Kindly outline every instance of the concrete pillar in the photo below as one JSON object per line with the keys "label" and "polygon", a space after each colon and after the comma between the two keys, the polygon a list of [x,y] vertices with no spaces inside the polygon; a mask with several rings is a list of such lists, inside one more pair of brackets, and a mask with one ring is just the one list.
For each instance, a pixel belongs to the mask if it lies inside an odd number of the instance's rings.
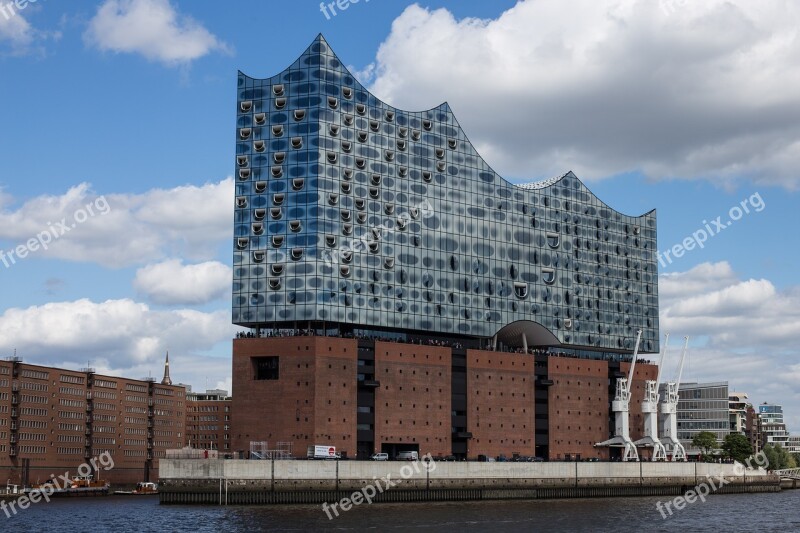
{"label": "concrete pillar", "polygon": [[522,333],[522,337],[523,347],[526,354],[528,350],[528,348],[527,338],[525,334],[525,333]]}

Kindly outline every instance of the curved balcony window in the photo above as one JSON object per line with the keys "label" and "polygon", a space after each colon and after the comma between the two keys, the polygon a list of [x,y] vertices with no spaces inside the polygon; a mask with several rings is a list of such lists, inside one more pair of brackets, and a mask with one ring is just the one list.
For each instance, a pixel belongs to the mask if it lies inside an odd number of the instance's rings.
{"label": "curved balcony window", "polygon": [[353,228],[352,224],[343,224],[342,227],[342,232],[344,236],[352,235],[353,232]]}
{"label": "curved balcony window", "polygon": [[432,122],[433,121],[425,119],[427,120],[423,120],[422,123],[423,129],[427,130],[425,131],[430,131],[432,128]]}
{"label": "curved balcony window", "polygon": [[287,99],[282,97],[275,99],[275,105],[276,109],[284,109],[286,105],[287,101]]}
{"label": "curved balcony window", "polygon": [[329,108],[330,108],[334,110],[338,109],[338,101],[337,97],[329,96],[327,100]]}
{"label": "curved balcony window", "polygon": [[302,223],[298,220],[295,220],[290,222],[289,226],[291,231],[296,233],[297,232],[301,231],[302,227]]}
{"label": "curved balcony window", "polygon": [[291,144],[292,148],[296,149],[300,149],[303,145],[302,141],[302,137],[293,137],[291,140]]}
{"label": "curved balcony window", "polygon": [[368,248],[369,252],[375,254],[379,252],[379,243],[375,242],[372,242],[368,243]]}
{"label": "curved balcony window", "polygon": [[240,104],[240,108],[242,112],[246,113],[250,111],[252,108],[252,101],[242,101]]}
{"label": "curved balcony window", "polygon": [[269,286],[271,290],[279,290],[281,287],[281,280],[277,278],[270,278],[269,282]]}
{"label": "curved balcony window", "polygon": [[246,208],[248,204],[247,202],[247,198],[243,196],[241,196],[236,198],[236,204],[238,208]]}
{"label": "curved balcony window", "polygon": [[295,121],[300,121],[305,117],[306,111],[303,109],[298,109],[293,111],[293,113]]}
{"label": "curved balcony window", "polygon": [[423,171],[422,174],[423,181],[430,182],[432,178],[431,172],[429,171]]}
{"label": "curved balcony window", "polygon": [[282,209],[279,207],[273,207],[275,208],[270,208],[270,215],[273,220],[278,220],[282,218]]}
{"label": "curved balcony window", "polygon": [[549,247],[554,249],[559,247],[560,241],[560,237],[558,234],[554,234],[548,233],[546,237],[547,241]]}
{"label": "curved balcony window", "polygon": [[275,164],[281,164],[285,161],[286,153],[281,151],[282,152],[275,152],[273,155],[273,160]]}
{"label": "curved balcony window", "polygon": [[380,190],[377,188],[371,187],[369,190],[369,196],[377,200],[380,196]]}
{"label": "curved balcony window", "polygon": [[266,209],[264,208],[259,208],[254,210],[254,218],[259,221],[264,219],[266,215]]}
{"label": "curved balcony window", "polygon": [[258,141],[254,141],[253,146],[256,152],[262,153],[265,151],[265,147],[266,145],[264,140],[256,140]]}
{"label": "curved balcony window", "polygon": [[351,272],[351,270],[349,266],[343,265],[341,266],[340,267],[340,273],[342,277],[349,277]]}
{"label": "curved balcony window", "polygon": [[359,115],[363,116],[366,112],[366,108],[365,104],[356,104],[356,111]]}
{"label": "curved balcony window", "polygon": [[243,250],[247,248],[249,243],[249,239],[246,237],[241,237],[237,239],[237,247],[239,250]]}
{"label": "curved balcony window", "polygon": [[394,161],[395,157],[395,153],[394,152],[390,150],[386,150],[385,153],[385,160],[389,162]]}
{"label": "curved balcony window", "polygon": [[443,159],[444,157],[444,149],[442,148],[436,148],[435,150],[435,154],[437,159]]}
{"label": "curved balcony window", "polygon": [[353,170],[351,169],[344,169],[343,172],[343,178],[346,180],[351,180],[353,176]]}
{"label": "curved balcony window", "polygon": [[456,149],[457,145],[457,140],[455,139],[450,138],[449,140],[448,138],[448,145],[450,148],[451,149]]}
{"label": "curved balcony window", "polygon": [[344,123],[348,126],[352,126],[354,122],[354,118],[353,115],[345,114],[343,118]]}
{"label": "curved balcony window", "polygon": [[385,258],[384,263],[384,268],[387,269],[391,269],[393,268],[395,263],[395,259],[393,258]]}
{"label": "curved balcony window", "polygon": [[399,139],[398,141],[397,139],[396,145],[398,150],[402,151],[406,150],[407,144],[405,140],[403,140]]}
{"label": "curved balcony window", "polygon": [[334,152],[328,152],[327,155],[327,159],[328,163],[333,164],[337,163],[337,154]]}
{"label": "curved balcony window", "polygon": [[331,136],[336,137],[340,132],[340,126],[335,124],[331,124],[329,127],[329,132]]}
{"label": "curved balcony window", "polygon": [[334,193],[329,193],[328,197],[328,201],[329,205],[334,206],[338,204],[339,199],[338,194]]}
{"label": "curved balcony window", "polygon": [[353,95],[353,89],[349,87],[342,87],[342,94],[345,99],[351,99]]}
{"label": "curved balcony window", "polygon": [[368,138],[368,136],[367,132],[358,132],[357,134],[357,138],[359,142],[366,142]]}
{"label": "curved balcony window", "polygon": [[272,90],[274,95],[277,96],[282,96],[284,93],[284,89],[285,89],[283,84],[275,84],[277,85],[273,85]]}
{"label": "curved balcony window", "polygon": [[271,271],[273,275],[278,276],[282,275],[282,274],[284,270],[284,264],[280,263],[276,263],[271,265]]}
{"label": "curved balcony window", "polygon": [[401,177],[406,177],[408,173],[408,168],[402,166],[398,168],[398,175]]}
{"label": "curved balcony window", "polygon": [[340,211],[341,220],[347,222],[351,220],[351,212],[348,210],[344,209]]}
{"label": "curved balcony window", "polygon": [[356,167],[360,169],[364,169],[366,165],[366,159],[364,158],[356,158],[355,161]]}
{"label": "curved balcony window", "polygon": [[241,156],[237,156],[237,160],[238,166],[243,167],[249,166],[248,165],[248,157],[245,155],[239,155]]}
{"label": "curved balcony window", "polygon": [[262,250],[257,250],[252,252],[252,258],[253,262],[258,263],[262,263],[266,257],[266,253]]}
{"label": "curved balcony window", "polygon": [[277,193],[273,195],[273,202],[274,204],[279,206],[283,204],[285,197],[286,196],[282,193]]}
{"label": "curved balcony window", "polygon": [[555,270],[551,269],[543,269],[542,272],[542,278],[544,282],[548,284],[552,284],[554,283],[556,279]]}
{"label": "curved balcony window", "polygon": [[278,248],[283,244],[284,240],[284,236],[277,235],[272,237],[272,243],[273,247]]}
{"label": "curved balcony window", "polygon": [[354,201],[355,207],[359,210],[364,210],[366,204],[365,199],[361,198],[356,198]]}
{"label": "curved balcony window", "polygon": [[370,180],[372,185],[379,186],[381,183],[381,176],[378,174],[373,174]]}
{"label": "curved balcony window", "polygon": [[272,133],[272,135],[276,137],[280,137],[283,135],[283,131],[284,131],[283,125],[273,125],[271,129]]}
{"label": "curved balcony window", "polygon": [[421,134],[419,130],[412,130],[411,135],[412,140],[417,141],[419,141],[421,136]]}
{"label": "curved balcony window", "polygon": [[251,134],[252,130],[251,128],[241,128],[240,131],[240,139],[245,140],[249,138]]}
{"label": "curved balcony window", "polygon": [[263,126],[266,122],[266,113],[259,113],[254,115],[254,120],[256,125]]}
{"label": "curved balcony window", "polygon": [[350,153],[352,150],[352,143],[349,141],[342,141],[341,146],[342,150],[346,153]]}
{"label": "curved balcony window", "polygon": [[251,170],[249,169],[240,169],[239,172],[239,179],[243,181],[249,179],[249,178],[251,174]]}
{"label": "curved balcony window", "polygon": [[384,210],[387,215],[391,215],[394,214],[395,208],[394,204],[388,203],[384,205]]}
{"label": "curved balcony window", "polygon": [[419,208],[410,208],[409,211],[410,215],[412,219],[417,220],[419,217]]}
{"label": "curved balcony window", "polygon": [[514,282],[514,288],[515,294],[518,298],[523,299],[527,297],[528,293],[528,284],[521,282]]}
{"label": "curved balcony window", "polygon": [[365,223],[367,219],[367,213],[363,212],[359,212],[358,214],[357,212],[357,221],[360,225],[361,224]]}
{"label": "curved balcony window", "polygon": [[443,161],[439,161],[436,166],[438,171],[440,172],[444,172],[446,168],[446,163]]}
{"label": "curved balcony window", "polygon": [[325,239],[326,243],[329,247],[335,247],[336,245],[336,236],[332,235],[327,235]]}
{"label": "curved balcony window", "polygon": [[369,124],[370,128],[373,132],[375,132],[379,131],[380,127],[379,121],[375,120],[370,120]]}
{"label": "curved balcony window", "polygon": [[292,180],[292,186],[293,190],[298,191],[303,189],[304,183],[304,179],[302,178],[296,178]]}
{"label": "curved balcony window", "polygon": [[341,183],[341,190],[343,194],[350,194],[352,190],[352,184],[348,182],[345,182]]}
{"label": "curved balcony window", "polygon": [[408,129],[405,127],[402,127],[398,128],[398,135],[402,138],[406,138],[408,134]]}
{"label": "curved balcony window", "polygon": [[353,258],[353,252],[351,251],[346,251],[341,254],[342,262],[345,263],[351,263]]}
{"label": "curved balcony window", "polygon": [[259,235],[263,234],[264,230],[264,224],[260,222],[257,222],[252,224],[252,230],[253,234],[258,235]]}
{"label": "curved balcony window", "polygon": [[394,120],[395,114],[393,111],[388,111],[388,109],[385,113],[385,119],[387,122],[391,122]]}
{"label": "curved balcony window", "polygon": [[256,193],[262,193],[266,190],[267,186],[267,182],[265,181],[259,181],[255,183],[255,189]]}
{"label": "curved balcony window", "polygon": [[399,230],[403,231],[406,229],[407,225],[407,220],[404,218],[398,218],[397,221],[397,226]]}
{"label": "curved balcony window", "polygon": [[279,178],[283,176],[283,167],[279,165],[275,165],[271,167],[271,175],[275,178]]}
{"label": "curved balcony window", "polygon": [[302,258],[303,254],[303,249],[301,248],[293,248],[291,251],[291,256],[293,260],[299,260]]}

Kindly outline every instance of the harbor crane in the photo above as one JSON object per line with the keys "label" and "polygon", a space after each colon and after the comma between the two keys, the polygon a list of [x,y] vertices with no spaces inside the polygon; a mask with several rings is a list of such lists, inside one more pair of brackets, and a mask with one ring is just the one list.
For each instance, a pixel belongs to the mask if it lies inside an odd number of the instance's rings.
{"label": "harbor crane", "polygon": [[638,447],[653,447],[652,461],[665,461],[667,457],[665,446],[661,442],[658,437],[659,385],[661,381],[661,375],[664,361],[667,350],[669,338],[669,334],[666,334],[663,348],[658,367],[658,374],[656,380],[646,380],[644,399],[642,403],[642,412],[644,416],[644,437],[633,443]]}
{"label": "harbor crane", "polygon": [[669,450],[672,457],[672,461],[686,461],[686,453],[685,449],[678,439],[677,428],[677,409],[679,398],[679,389],[689,341],[689,337],[686,336],[679,366],[677,381],[666,383],[666,387],[664,399],[660,406],[660,410],[663,418],[661,440]]}

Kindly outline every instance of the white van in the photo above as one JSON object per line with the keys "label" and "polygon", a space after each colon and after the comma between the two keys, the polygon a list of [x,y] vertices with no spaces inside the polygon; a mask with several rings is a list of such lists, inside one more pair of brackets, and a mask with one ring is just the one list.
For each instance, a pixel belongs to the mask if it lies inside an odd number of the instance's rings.
{"label": "white van", "polygon": [[388,453],[376,453],[371,456],[371,460],[378,461],[388,461],[389,457],[388,458]]}
{"label": "white van", "polygon": [[402,460],[415,461],[419,460],[419,456],[417,451],[402,451],[397,454],[396,459],[398,460]]}

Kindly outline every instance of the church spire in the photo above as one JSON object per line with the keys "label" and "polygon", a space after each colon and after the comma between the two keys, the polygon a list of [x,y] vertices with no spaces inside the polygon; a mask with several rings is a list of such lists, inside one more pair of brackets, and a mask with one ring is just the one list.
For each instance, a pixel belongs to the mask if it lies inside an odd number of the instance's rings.
{"label": "church spire", "polygon": [[169,355],[167,350],[164,372],[164,376],[161,382],[162,385],[172,385],[172,383],[169,372]]}

